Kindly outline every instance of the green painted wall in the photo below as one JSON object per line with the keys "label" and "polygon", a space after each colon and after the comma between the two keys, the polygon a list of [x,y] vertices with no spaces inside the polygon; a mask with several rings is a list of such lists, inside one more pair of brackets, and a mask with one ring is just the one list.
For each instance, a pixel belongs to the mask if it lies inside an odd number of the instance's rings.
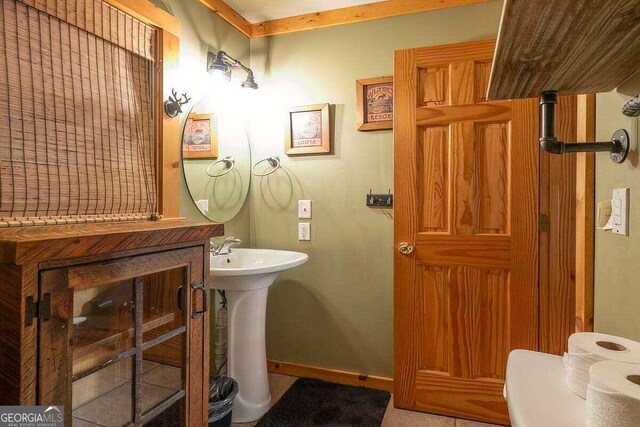
{"label": "green painted wall", "polygon": [[[639,119],[628,118],[621,114],[621,107],[630,97],[616,92],[597,94],[596,107],[596,133],[599,141],[609,140],[613,131],[619,128],[626,128],[636,149],[624,164],[619,165],[610,161],[607,154],[598,154],[596,168],[596,201],[611,199],[611,193],[614,188],[629,187],[631,195],[629,237],[615,235],[609,232],[596,231],[595,292],[595,327],[597,331],[619,335],[640,341],[640,310],[638,306],[640,299],[640,284],[638,263],[640,259],[640,170],[637,146],[639,131]],[[630,83],[628,93],[640,93],[640,81]]]}
{"label": "green painted wall", "polygon": [[[168,76],[173,86],[180,93],[186,92],[192,97],[192,101],[187,108],[191,108],[201,97],[216,97],[216,87],[212,83],[212,76],[206,72],[206,55],[208,51],[224,50],[244,63],[250,63],[250,42],[248,38],[196,0],[150,0],[155,4],[175,16],[180,22],[180,63],[179,72]],[[225,224],[225,235],[234,235],[246,241],[250,241],[249,220],[249,200],[234,219]],[[190,219],[199,220],[207,220],[196,207],[190,196],[183,177],[181,175],[180,184],[180,214]],[[187,115],[183,113],[181,117],[181,131]]]}
{"label": "green painted wall", "polygon": [[[355,79],[392,75],[394,50],[424,46],[494,38],[499,25],[501,1],[252,40],[251,63],[260,87],[252,107],[252,129],[250,135],[254,161],[276,154],[282,159],[283,169],[270,177],[253,180],[251,192],[251,234],[253,247],[295,250],[309,253],[308,264],[283,274],[270,290],[267,319],[267,352],[270,359],[370,374],[393,376],[393,220],[384,213],[365,207],[365,196],[369,191],[386,192],[392,187],[393,136],[391,131],[357,132],[355,122]],[[292,158],[284,155],[284,120],[288,106],[324,103],[335,105],[334,155]],[[312,242],[297,242],[297,202],[300,198],[313,200]]]}

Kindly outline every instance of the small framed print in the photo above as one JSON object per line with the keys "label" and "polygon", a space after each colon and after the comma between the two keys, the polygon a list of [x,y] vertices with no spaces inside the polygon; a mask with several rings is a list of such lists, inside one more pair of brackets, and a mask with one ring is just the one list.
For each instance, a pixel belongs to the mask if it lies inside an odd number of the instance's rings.
{"label": "small framed print", "polygon": [[300,106],[291,108],[288,113],[287,127],[286,131],[285,152],[288,155],[301,155],[330,154],[332,150],[330,124],[329,103],[304,106]]}
{"label": "small framed print", "polygon": [[218,158],[217,130],[217,122],[215,114],[197,114],[193,113],[188,116],[185,126],[183,138],[183,158]]}
{"label": "small framed print", "polygon": [[365,131],[391,129],[393,128],[393,77],[380,77],[378,78],[356,80],[356,103],[357,127],[359,131]]}

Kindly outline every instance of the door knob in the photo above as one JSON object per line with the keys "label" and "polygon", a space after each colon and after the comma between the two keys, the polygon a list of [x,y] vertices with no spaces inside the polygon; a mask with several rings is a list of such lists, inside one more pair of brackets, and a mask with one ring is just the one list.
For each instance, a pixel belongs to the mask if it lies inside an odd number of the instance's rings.
{"label": "door knob", "polygon": [[415,247],[411,244],[406,242],[401,242],[398,247],[399,252],[404,255],[408,255],[412,253]]}

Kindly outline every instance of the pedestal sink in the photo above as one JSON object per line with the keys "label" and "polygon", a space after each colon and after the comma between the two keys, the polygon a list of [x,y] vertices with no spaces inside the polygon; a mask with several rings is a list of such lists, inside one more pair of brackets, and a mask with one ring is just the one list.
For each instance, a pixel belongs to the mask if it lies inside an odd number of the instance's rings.
{"label": "pedestal sink", "polygon": [[303,253],[277,250],[255,249],[233,249],[231,253],[224,255],[211,255],[210,272],[213,289],[225,290],[228,314],[228,375],[238,381],[239,392],[235,399],[233,411],[233,422],[249,422],[257,420],[269,409],[271,399],[267,372],[265,338],[265,322],[268,287],[272,285],[279,272],[299,266],[308,260],[308,256]]}

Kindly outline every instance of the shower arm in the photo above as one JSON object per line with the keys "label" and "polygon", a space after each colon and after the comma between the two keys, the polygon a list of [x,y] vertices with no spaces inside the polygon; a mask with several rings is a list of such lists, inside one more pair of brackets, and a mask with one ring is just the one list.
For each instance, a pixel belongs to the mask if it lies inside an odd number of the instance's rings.
{"label": "shower arm", "polygon": [[568,143],[559,141],[555,134],[555,108],[558,96],[557,91],[545,91],[540,94],[540,145],[544,150],[553,154],[558,154],[582,152],[609,152],[612,160],[617,163],[623,163],[627,156],[629,151],[629,135],[625,129],[619,129],[614,132],[610,141],[606,142]]}

